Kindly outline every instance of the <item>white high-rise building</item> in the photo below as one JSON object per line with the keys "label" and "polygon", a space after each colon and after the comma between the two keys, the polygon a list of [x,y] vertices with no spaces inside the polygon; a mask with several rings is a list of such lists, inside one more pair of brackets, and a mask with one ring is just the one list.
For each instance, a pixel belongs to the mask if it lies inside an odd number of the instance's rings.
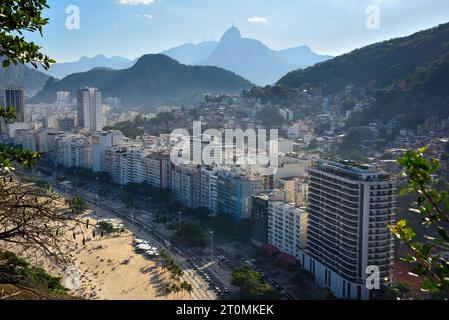
{"label": "white high-rise building", "polygon": [[219,167],[213,166],[211,167],[202,167],[201,172],[201,207],[207,208],[212,215],[217,214],[217,202],[218,192],[217,188],[218,184],[218,179]]}
{"label": "white high-rise building", "polygon": [[387,174],[378,172],[376,168],[345,162],[339,162],[327,160],[319,160],[313,168],[309,170],[309,182],[308,205],[309,220],[308,229],[308,244],[302,262],[303,266],[312,273],[318,283],[328,288],[339,298],[358,299],[369,299],[375,291],[367,289],[366,283],[368,275],[367,267],[377,268],[381,286],[389,286],[392,282],[392,271],[394,242],[388,226],[394,223],[396,206],[396,180]]}
{"label": "white high-rise building", "polygon": [[169,154],[159,153],[153,153],[143,158],[143,164],[144,178],[145,182],[154,187],[165,189],[169,189],[171,184],[171,163]]}
{"label": "white high-rise building", "polygon": [[80,127],[88,129],[91,132],[101,132],[105,124],[105,119],[102,108],[102,95],[101,91],[95,88],[82,87],[78,90],[77,95],[78,119]]}
{"label": "white high-rise building", "polygon": [[107,149],[112,147],[123,143],[124,139],[122,132],[115,130],[116,131],[101,132],[97,134],[92,137],[92,171],[97,172],[104,171],[102,167],[102,158],[104,154]]}
{"label": "white high-rise building", "polygon": [[121,144],[106,150],[102,158],[102,171],[107,172],[111,175],[113,182],[120,185],[126,185],[132,183],[141,183],[145,182],[144,168],[142,159],[147,155],[141,143],[127,143],[125,144]]}
{"label": "white high-rise building", "polygon": [[66,107],[70,102],[70,92],[66,91],[58,91],[57,94],[57,99],[56,104],[60,107]]}
{"label": "white high-rise building", "polygon": [[174,166],[172,173],[172,191],[177,201],[179,201],[184,206],[188,208],[197,208],[201,207],[201,170],[199,166],[191,164],[182,164]]}
{"label": "white high-rise building", "polygon": [[50,153],[52,158],[55,163],[62,166],[68,168],[75,167],[79,167],[90,170],[92,166],[92,148],[91,141],[85,136],[77,134],[64,134],[56,136],[56,141],[54,141],[54,148]]}
{"label": "white high-rise building", "polygon": [[268,205],[268,222],[267,235],[268,243],[277,247],[280,251],[298,259],[301,257],[301,249],[305,248],[307,244],[307,227],[308,215],[303,208],[298,208],[293,205],[278,201],[270,201]]}

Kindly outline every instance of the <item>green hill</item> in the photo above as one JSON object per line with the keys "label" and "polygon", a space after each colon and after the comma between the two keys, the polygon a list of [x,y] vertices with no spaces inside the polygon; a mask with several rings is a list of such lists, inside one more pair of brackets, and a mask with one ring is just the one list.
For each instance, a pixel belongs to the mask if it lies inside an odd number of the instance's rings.
{"label": "green hill", "polygon": [[186,66],[164,55],[159,54],[142,56],[133,67],[123,70],[115,70],[103,68],[97,68],[87,72],[72,74],[59,81],[52,79],[48,81],[43,90],[33,97],[32,101],[50,103],[55,101],[57,91],[64,90],[69,91],[73,94],[82,86],[95,87],[103,91],[103,97],[116,97],[121,98],[125,106],[144,106],[149,107],[159,104],[191,101],[196,96],[205,93],[235,93],[249,88],[253,85],[243,78],[221,68],[202,66]]}
{"label": "green hill", "polygon": [[376,102],[371,109],[359,115],[354,121],[354,125],[364,125],[375,117],[379,118],[388,119],[397,114],[406,114],[403,125],[414,125],[423,121],[426,117],[433,116],[448,117],[449,111],[449,23],[431,29],[419,32],[410,36],[382,42],[359,49],[306,69],[292,72],[279,80],[277,85],[300,89],[321,88],[324,95],[340,93],[349,85],[353,85],[364,88],[376,98]]}
{"label": "green hill", "polygon": [[[41,90],[49,78],[49,76],[41,72],[24,65],[20,64],[15,65],[13,64],[6,68],[2,67],[1,63],[4,59],[0,57],[0,90],[2,90],[4,86],[9,85],[22,85],[25,89],[25,94],[27,97],[31,97]],[[3,92],[0,95],[2,97]]]}

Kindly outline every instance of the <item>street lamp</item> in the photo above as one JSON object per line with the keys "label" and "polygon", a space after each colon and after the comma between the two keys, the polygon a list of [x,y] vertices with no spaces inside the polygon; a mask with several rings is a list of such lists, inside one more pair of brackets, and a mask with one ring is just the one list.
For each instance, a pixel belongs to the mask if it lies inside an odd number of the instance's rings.
{"label": "street lamp", "polygon": [[182,211],[180,211],[178,212],[179,216],[179,220],[178,231],[179,233],[181,229],[181,223],[182,215]]}
{"label": "street lamp", "polygon": [[100,215],[100,197],[99,182],[99,178],[97,175],[96,179],[97,193],[96,198],[97,196],[97,215],[101,216]]}
{"label": "street lamp", "polygon": [[211,254],[211,263],[213,260],[213,239],[214,231],[210,231],[210,238]]}

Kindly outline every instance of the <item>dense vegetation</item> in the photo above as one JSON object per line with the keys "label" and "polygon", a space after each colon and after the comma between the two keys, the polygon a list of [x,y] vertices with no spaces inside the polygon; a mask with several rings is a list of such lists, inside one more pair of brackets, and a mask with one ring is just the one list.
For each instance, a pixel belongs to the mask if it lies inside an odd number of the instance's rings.
{"label": "dense vegetation", "polygon": [[117,123],[112,126],[108,126],[104,128],[105,131],[110,130],[119,130],[127,137],[134,139],[138,136],[142,136],[146,133],[155,134],[170,133],[173,128],[176,119],[172,113],[159,113],[156,117],[152,118],[146,118],[139,114],[134,120],[131,120]]}
{"label": "dense vegetation", "polygon": [[79,196],[75,196],[69,201],[69,205],[72,210],[75,214],[81,214],[85,212],[85,211],[89,209],[89,206],[85,199]]}
{"label": "dense vegetation", "polygon": [[435,116],[445,117],[449,116],[449,92],[448,88],[449,78],[449,24],[444,24],[435,28],[420,32],[407,37],[390,40],[368,46],[311,67],[304,70],[298,70],[290,73],[278,81],[278,86],[285,86],[295,89],[303,89],[320,88],[324,95],[340,93],[350,85],[363,88],[366,93],[372,95],[376,98],[376,103],[367,111],[361,113],[352,121],[351,126],[363,126],[375,119],[387,120],[399,114],[405,114],[402,125],[416,125],[428,117]]}
{"label": "dense vegetation", "polygon": [[[441,253],[448,248],[449,242],[448,228],[449,224],[449,202],[447,182],[436,180],[435,175],[439,167],[439,163],[436,159],[426,160],[423,155],[427,152],[425,148],[417,151],[408,151],[404,157],[397,159],[407,178],[407,185],[402,194],[412,193],[416,199],[410,212],[418,215],[422,221],[422,225],[426,235],[423,240],[419,240],[407,220],[403,219],[390,227],[391,232],[409,248],[410,254],[401,259],[405,262],[410,263],[414,266],[411,274],[421,278],[421,289],[423,293],[428,294],[437,299],[449,299],[449,262]],[[435,186],[443,182],[443,192]]]}
{"label": "dense vegetation", "polygon": [[261,274],[249,266],[245,264],[233,271],[231,283],[235,286],[241,289],[241,297],[245,299],[262,300],[267,300],[278,299],[279,296],[275,290],[268,284],[263,280]]}
{"label": "dense vegetation", "polygon": [[61,278],[50,276],[43,268],[32,266],[26,261],[16,256],[14,253],[6,251],[0,251],[0,284],[12,284],[23,290],[35,293],[40,293],[47,297],[52,294],[63,295],[69,290],[61,284]]}

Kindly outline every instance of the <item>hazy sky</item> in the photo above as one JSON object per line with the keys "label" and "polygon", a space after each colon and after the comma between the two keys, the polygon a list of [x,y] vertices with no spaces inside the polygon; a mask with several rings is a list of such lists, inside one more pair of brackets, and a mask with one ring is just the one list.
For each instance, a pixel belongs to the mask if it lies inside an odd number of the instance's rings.
{"label": "hazy sky", "polygon": [[[98,54],[104,54],[108,56],[118,55],[133,58],[146,53],[155,53],[191,41],[195,43],[205,40],[219,40],[222,34],[234,23],[240,30],[243,36],[260,40],[275,50],[302,45],[308,45],[318,53],[337,55],[365,45],[399,36],[403,36],[449,21],[449,0],[443,0],[49,0],[50,9],[44,14],[50,18],[50,23],[44,30],[44,40],[32,35],[33,40],[44,46],[46,52],[60,62],[75,60],[82,56],[92,56]],[[66,8],[70,5],[77,5],[80,11],[80,30],[70,30],[66,28]],[[377,5],[380,10],[380,30],[370,30],[364,25],[368,15],[366,11],[369,5]]]}

